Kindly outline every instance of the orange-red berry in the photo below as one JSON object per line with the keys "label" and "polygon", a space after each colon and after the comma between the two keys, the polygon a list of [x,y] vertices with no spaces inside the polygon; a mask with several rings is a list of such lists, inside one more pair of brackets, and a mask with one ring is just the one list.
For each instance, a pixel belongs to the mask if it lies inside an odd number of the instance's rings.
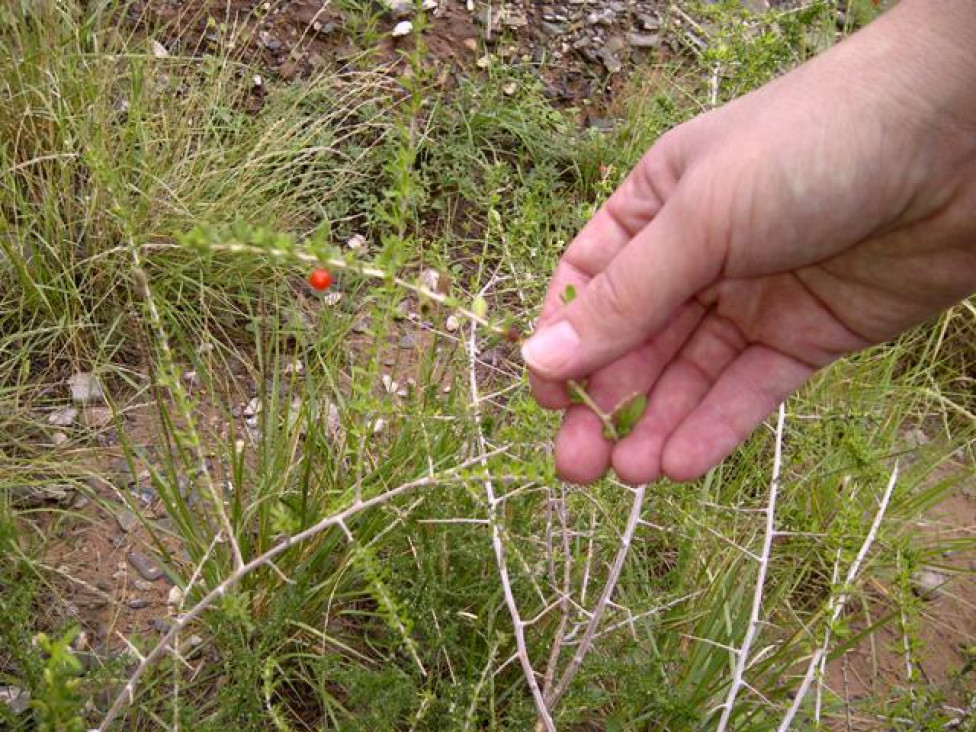
{"label": "orange-red berry", "polygon": [[321,291],[328,289],[331,285],[333,281],[332,275],[327,269],[321,268],[316,268],[311,273],[308,281],[312,288]]}

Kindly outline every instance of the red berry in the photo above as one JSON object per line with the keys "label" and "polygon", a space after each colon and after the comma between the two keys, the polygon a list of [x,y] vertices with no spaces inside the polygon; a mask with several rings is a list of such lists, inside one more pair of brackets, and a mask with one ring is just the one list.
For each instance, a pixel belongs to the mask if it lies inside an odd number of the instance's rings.
{"label": "red berry", "polygon": [[331,285],[333,281],[331,273],[327,270],[323,268],[316,268],[311,273],[309,277],[309,284],[316,290],[322,291],[328,289]]}

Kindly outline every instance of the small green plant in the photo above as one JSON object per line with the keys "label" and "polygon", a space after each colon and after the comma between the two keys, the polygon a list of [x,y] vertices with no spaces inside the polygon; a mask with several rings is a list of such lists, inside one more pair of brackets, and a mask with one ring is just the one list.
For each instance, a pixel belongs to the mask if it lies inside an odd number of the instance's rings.
{"label": "small green plant", "polygon": [[71,629],[55,639],[41,632],[36,638],[38,647],[45,658],[42,685],[31,701],[40,732],[83,732],[86,726],[81,716],[81,710],[84,700],[79,689],[82,666],[71,650],[71,644],[78,634],[78,629]]}

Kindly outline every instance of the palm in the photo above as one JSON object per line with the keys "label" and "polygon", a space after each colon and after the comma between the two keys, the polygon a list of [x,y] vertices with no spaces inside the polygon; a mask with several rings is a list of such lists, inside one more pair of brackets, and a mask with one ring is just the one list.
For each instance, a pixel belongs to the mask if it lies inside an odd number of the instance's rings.
{"label": "palm", "polygon": [[[946,179],[947,155],[912,136],[910,129],[887,130],[884,120],[860,121],[861,138],[843,132],[859,110],[832,108],[829,117],[817,117],[822,102],[810,91],[833,72],[813,65],[799,81],[787,77],[760,92],[681,127],[656,146],[568,249],[552,281],[540,325],[571,321],[587,346],[583,355],[551,373],[533,374],[533,389],[542,405],[567,411],[555,448],[558,472],[572,481],[589,482],[613,467],[624,481],[649,482],[663,475],[680,480],[697,477],[728,454],[785,398],[817,370],[844,354],[887,339],[939,311],[970,291],[976,265],[971,248],[957,246],[960,238],[976,237],[972,219],[960,227],[959,220],[976,202],[971,166]],[[629,436],[614,444],[603,438],[601,420],[587,406],[570,405],[562,380],[586,377],[589,396],[606,412],[637,393],[648,394],[646,413]],[[919,196],[924,179],[941,175],[948,184]],[[560,298],[570,283],[583,295],[567,307]]]}

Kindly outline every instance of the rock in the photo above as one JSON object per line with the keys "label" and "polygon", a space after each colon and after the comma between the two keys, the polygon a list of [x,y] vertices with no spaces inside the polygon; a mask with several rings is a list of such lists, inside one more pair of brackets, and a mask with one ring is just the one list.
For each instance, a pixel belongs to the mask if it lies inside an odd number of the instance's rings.
{"label": "rock", "polygon": [[477,59],[476,64],[478,68],[483,70],[487,69],[491,66],[491,62],[492,58],[490,54],[487,54]]}
{"label": "rock", "polygon": [[254,397],[247,404],[242,411],[242,416],[246,418],[252,418],[260,414],[262,407],[260,399],[258,397]]}
{"label": "rock", "polygon": [[55,411],[50,414],[48,418],[48,423],[54,426],[63,427],[67,427],[72,425],[77,417],[78,413],[78,409],[70,406]]}
{"label": "rock", "polygon": [[413,333],[407,332],[398,341],[398,347],[402,349],[409,350],[416,349],[418,346],[418,341],[417,336]]}
{"label": "rock", "polygon": [[137,551],[131,551],[127,556],[128,562],[139,574],[144,579],[150,582],[155,582],[164,576],[163,570],[149,558]]}
{"label": "rock", "polygon": [[377,418],[373,423],[372,427],[372,431],[374,436],[378,436],[382,434],[385,430],[387,423],[385,419],[381,418]]}
{"label": "rock", "polygon": [[65,433],[61,432],[56,432],[51,435],[51,439],[52,443],[55,447],[59,447],[69,441],[69,437]]}
{"label": "rock", "polygon": [[174,585],[170,590],[167,597],[167,605],[173,607],[178,608],[183,601],[184,597],[183,589],[179,585]]}
{"label": "rock", "polygon": [[596,53],[597,58],[602,62],[607,71],[611,74],[619,73],[623,67],[622,61],[612,52],[605,48],[601,48]]}
{"label": "rock", "polygon": [[128,534],[132,532],[139,524],[139,517],[126,508],[124,508],[115,515],[115,520],[119,527],[123,531]]}
{"label": "rock", "polygon": [[133,580],[133,587],[138,590],[142,592],[148,592],[153,590],[153,584],[145,580],[139,579]]}
{"label": "rock", "polygon": [[262,45],[271,51],[278,51],[281,47],[281,42],[273,36],[267,30],[263,30],[258,33],[258,38],[261,45]]}
{"label": "rock", "polygon": [[552,38],[556,38],[563,35],[566,31],[565,27],[556,23],[545,21],[541,21],[539,24],[539,29],[543,35]]}
{"label": "rock", "polygon": [[916,427],[906,431],[904,437],[905,442],[913,449],[916,449],[929,443],[930,439],[922,429]]}
{"label": "rock", "polygon": [[347,248],[356,251],[364,249],[366,246],[366,238],[361,234],[355,234],[349,238],[346,243]]}
{"label": "rock", "polygon": [[385,0],[386,9],[393,19],[398,20],[409,18],[414,14],[415,6],[413,0]]}
{"label": "rock", "polygon": [[518,88],[516,81],[510,81],[503,85],[502,89],[503,93],[507,96],[511,96],[515,94]]}
{"label": "rock", "polygon": [[370,321],[367,319],[361,319],[356,321],[355,321],[352,327],[353,332],[360,334],[365,334],[370,332]]}
{"label": "rock", "polygon": [[34,507],[49,503],[65,505],[73,501],[75,493],[73,486],[61,484],[51,484],[47,485],[35,485],[15,486],[12,490],[12,497],[15,504],[26,507]]}
{"label": "rock", "polygon": [[169,52],[163,44],[155,40],[151,40],[151,51],[154,58],[161,59],[169,57]]}
{"label": "rock", "polygon": [[660,45],[660,36],[656,33],[641,34],[632,32],[626,35],[627,42],[635,48],[646,49],[658,48]]}
{"label": "rock", "polygon": [[433,292],[437,292],[441,279],[441,275],[439,271],[432,268],[427,268],[421,274],[421,284],[427,289]]}
{"label": "rock", "polygon": [[391,33],[392,37],[397,38],[409,35],[413,32],[414,26],[412,22],[407,19],[396,24]]}
{"label": "rock", "polygon": [[933,600],[942,594],[942,587],[946,585],[950,579],[949,576],[941,572],[928,568],[924,568],[913,573],[911,578],[912,588],[916,595],[925,600]]}
{"label": "rock", "polygon": [[399,320],[409,318],[412,314],[408,300],[401,300],[394,309],[393,315],[394,319]]}
{"label": "rock", "polygon": [[455,332],[459,330],[460,326],[460,322],[456,315],[450,315],[446,320],[445,327],[448,332]]}
{"label": "rock", "polygon": [[525,14],[519,11],[509,8],[504,11],[501,20],[502,24],[509,28],[516,29],[527,27],[529,21]]}
{"label": "rock", "polygon": [[92,429],[101,429],[106,427],[112,423],[113,419],[113,413],[110,407],[90,407],[85,409],[84,416],[85,424]]}
{"label": "rock", "polygon": [[143,609],[147,607],[151,604],[149,600],[145,598],[132,598],[127,602],[128,607],[135,610]]}
{"label": "rock", "polygon": [[157,618],[153,618],[150,622],[150,626],[155,630],[162,635],[166,634],[169,631],[173,624],[173,620],[169,618],[159,617]]}
{"label": "rock", "polygon": [[29,691],[16,686],[8,685],[0,685],[0,704],[4,704],[13,715],[18,716],[27,711],[30,707],[31,696]]}
{"label": "rock", "polygon": [[71,393],[72,398],[76,403],[85,404],[101,401],[104,397],[104,393],[101,385],[97,377],[93,374],[89,372],[79,372],[74,374],[69,378],[68,383]]}
{"label": "rock", "polygon": [[330,35],[339,29],[339,27],[336,23],[330,22],[322,22],[317,20],[312,23],[313,31],[318,34],[324,36]]}

